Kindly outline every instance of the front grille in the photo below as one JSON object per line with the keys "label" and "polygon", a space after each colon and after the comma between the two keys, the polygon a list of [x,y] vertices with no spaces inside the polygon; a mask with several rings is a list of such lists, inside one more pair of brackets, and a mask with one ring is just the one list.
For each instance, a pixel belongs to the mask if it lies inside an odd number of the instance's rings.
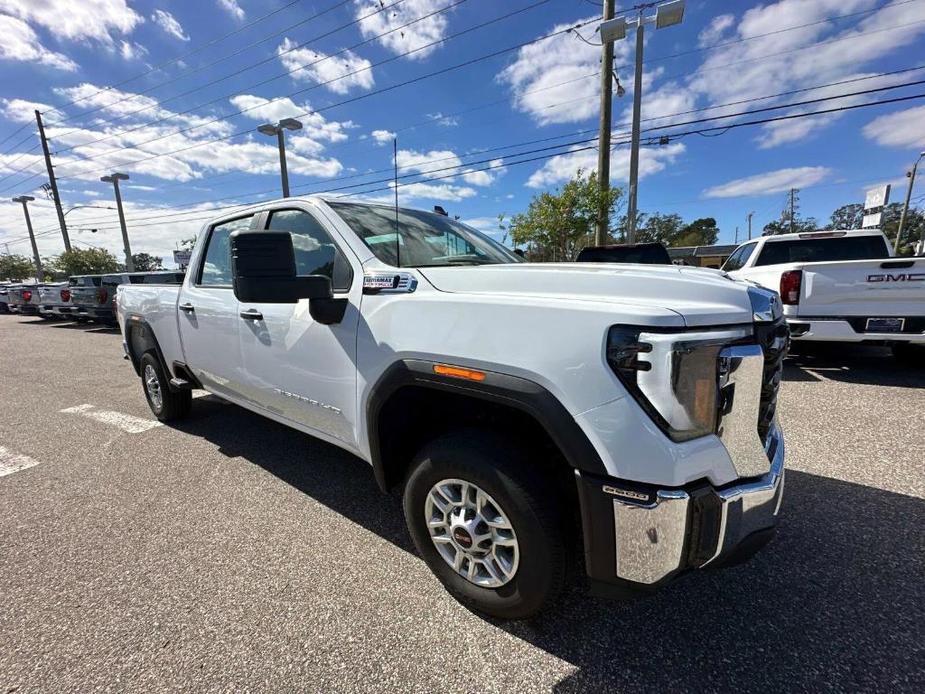
{"label": "front grille", "polygon": [[758,431],[762,443],[767,444],[767,437],[774,419],[783,369],[783,362],[789,347],[789,330],[786,322],[782,318],[773,323],[758,323],[755,327],[757,340],[764,353],[764,366],[759,410]]}

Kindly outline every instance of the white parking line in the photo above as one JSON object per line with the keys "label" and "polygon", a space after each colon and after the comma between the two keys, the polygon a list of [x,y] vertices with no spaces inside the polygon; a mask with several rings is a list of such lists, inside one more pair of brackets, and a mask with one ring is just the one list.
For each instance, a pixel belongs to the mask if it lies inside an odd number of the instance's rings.
{"label": "white parking line", "polygon": [[93,405],[87,403],[59,410],[63,413],[79,414],[103,423],[115,426],[128,433],[136,434],[144,432],[150,429],[162,426],[161,422],[142,418],[114,411],[98,409]]}
{"label": "white parking line", "polygon": [[0,477],[20,471],[40,464],[39,462],[27,456],[16,453],[0,445]]}

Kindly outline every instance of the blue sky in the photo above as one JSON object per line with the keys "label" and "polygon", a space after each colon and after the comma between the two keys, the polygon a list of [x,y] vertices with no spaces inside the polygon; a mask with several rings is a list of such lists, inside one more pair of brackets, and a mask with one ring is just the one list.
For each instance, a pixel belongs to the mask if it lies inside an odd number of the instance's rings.
{"label": "blue sky", "polygon": [[[392,136],[398,136],[400,175],[416,175],[399,188],[401,203],[426,208],[439,204],[485,231],[497,232],[496,215],[523,211],[534,194],[560,185],[579,168],[595,168],[594,139],[598,120],[598,25],[599,3],[588,0],[200,0],[196,2],[124,0],[0,0],[0,198],[29,193],[41,252],[51,256],[63,249],[52,207],[41,187],[46,179],[34,129],[34,108],[43,111],[64,205],[112,206],[112,189],[98,177],[115,169],[131,174],[123,189],[133,250],[165,255],[220,207],[278,197],[278,166],[275,142],[255,131],[260,123],[296,116],[306,127],[288,138],[292,192],[303,193],[357,185],[340,191],[391,199],[386,171],[392,164]],[[682,25],[647,33],[643,83],[643,124],[670,141],[642,148],[639,208],[647,212],[676,212],[686,219],[715,216],[727,243],[753,210],[756,231],[779,214],[790,186],[801,188],[801,212],[824,220],[838,204],[862,201],[866,187],[893,182],[892,200],[902,200],[905,171],[925,145],[925,99],[697,134],[684,131],[925,93],[925,70],[911,70],[925,61],[925,0],[782,0],[773,3],[689,0]],[[627,93],[614,104],[613,184],[626,185],[629,154],[621,134],[628,130],[633,88],[632,40],[616,43],[615,70]],[[112,209],[76,209],[67,216],[77,246],[100,245],[121,256],[117,217]],[[0,202],[0,249],[29,254],[20,207]],[[880,91],[694,125],[687,121],[885,87]]]}

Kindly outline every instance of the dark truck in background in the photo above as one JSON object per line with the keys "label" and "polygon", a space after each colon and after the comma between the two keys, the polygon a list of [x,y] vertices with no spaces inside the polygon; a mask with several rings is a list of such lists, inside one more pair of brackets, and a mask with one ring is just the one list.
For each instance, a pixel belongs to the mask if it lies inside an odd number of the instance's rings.
{"label": "dark truck in background", "polygon": [[638,244],[618,244],[590,247],[580,250],[575,262],[612,263],[654,264],[671,265],[672,261],[665,246],[659,243],[640,243]]}

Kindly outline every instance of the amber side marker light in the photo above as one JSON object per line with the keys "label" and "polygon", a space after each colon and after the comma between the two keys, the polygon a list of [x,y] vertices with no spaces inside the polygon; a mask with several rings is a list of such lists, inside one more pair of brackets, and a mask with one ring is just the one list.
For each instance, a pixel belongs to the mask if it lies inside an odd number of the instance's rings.
{"label": "amber side marker light", "polygon": [[460,367],[438,364],[433,364],[433,371],[435,374],[465,379],[475,381],[484,381],[487,375],[483,372]]}

